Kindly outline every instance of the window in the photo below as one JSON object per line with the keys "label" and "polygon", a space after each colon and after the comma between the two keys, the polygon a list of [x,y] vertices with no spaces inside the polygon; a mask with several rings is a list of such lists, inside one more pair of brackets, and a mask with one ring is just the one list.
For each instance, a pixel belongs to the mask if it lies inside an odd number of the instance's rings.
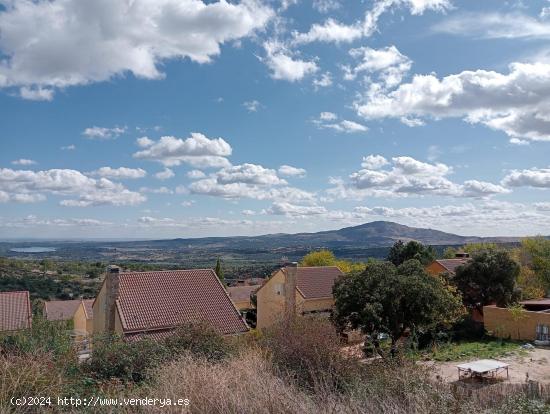
{"label": "window", "polygon": [[279,283],[280,284],[274,284],[274,289],[277,295],[283,295],[284,293],[284,285]]}
{"label": "window", "polygon": [[550,340],[549,327],[550,326],[546,325],[538,324],[536,328],[536,340],[543,341],[548,341]]}

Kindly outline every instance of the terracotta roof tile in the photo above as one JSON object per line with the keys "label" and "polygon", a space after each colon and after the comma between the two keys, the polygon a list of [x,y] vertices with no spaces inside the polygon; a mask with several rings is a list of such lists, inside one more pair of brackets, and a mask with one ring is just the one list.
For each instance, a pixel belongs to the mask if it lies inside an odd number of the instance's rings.
{"label": "terracotta roof tile", "polygon": [[173,328],[183,323],[193,321],[206,321],[223,334],[233,334],[249,330],[213,270],[209,269],[198,269],[196,270],[185,270],[119,273],[119,296],[117,302],[118,311],[126,334],[134,332],[157,330],[165,328]]}
{"label": "terracotta roof tile", "polygon": [[238,302],[250,300],[250,295],[259,289],[261,285],[246,285],[244,286],[240,286],[228,287],[227,290],[229,295],[234,302]]}
{"label": "terracotta roof tile", "polygon": [[52,321],[65,320],[69,320],[73,318],[74,314],[81,302],[81,298],[76,300],[62,300],[46,301],[44,305],[44,314],[47,320]]}
{"label": "terracotta roof tile", "polygon": [[326,266],[322,267],[297,267],[297,288],[304,297],[306,299],[311,299],[332,297],[332,289],[336,279],[343,274],[336,266]]}
{"label": "terracotta roof tile", "polygon": [[32,321],[32,311],[28,291],[19,291],[15,292],[0,292],[0,331],[9,331],[30,328]]}
{"label": "terracotta roof tile", "polygon": [[439,264],[445,268],[448,272],[454,274],[459,266],[463,265],[467,263],[472,259],[470,258],[457,258],[453,259],[444,259],[436,260]]}

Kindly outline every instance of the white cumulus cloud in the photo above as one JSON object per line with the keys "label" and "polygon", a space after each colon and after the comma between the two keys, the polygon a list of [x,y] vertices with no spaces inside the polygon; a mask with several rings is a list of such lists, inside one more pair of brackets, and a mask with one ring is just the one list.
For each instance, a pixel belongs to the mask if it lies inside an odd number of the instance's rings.
{"label": "white cumulus cloud", "polygon": [[94,127],[89,127],[85,129],[82,133],[85,137],[92,139],[104,140],[109,139],[116,138],[125,133],[127,129],[126,127],[117,127],[109,128],[93,126]]}
{"label": "white cumulus cloud", "polygon": [[[147,147],[135,153],[134,157],[138,159],[143,159],[157,161],[168,167],[175,166],[185,163],[198,168],[217,167],[223,167],[231,165],[226,157],[230,156],[232,152],[231,146],[222,138],[211,139],[200,133],[192,133],[190,137],[183,139],[170,136],[163,136],[157,141],[147,140]],[[138,144],[141,145],[145,142],[142,138]]]}
{"label": "white cumulus cloud", "polygon": [[415,75],[412,82],[402,84],[391,92],[377,91],[368,94],[364,101],[355,103],[358,114],[368,119],[393,118],[432,118],[436,119],[454,117],[462,118],[469,123],[479,123],[506,134],[515,142],[527,141],[550,141],[550,63],[512,63],[507,74],[486,70],[465,71],[438,79],[435,75]]}
{"label": "white cumulus cloud", "polygon": [[210,62],[212,58],[220,53],[220,45],[248,36],[263,28],[274,15],[274,11],[259,0],[243,0],[239,2],[190,0],[96,0],[92,1],[64,0],[20,0],[3,2],[4,9],[0,11],[0,25],[2,32],[0,39],[0,53],[4,58],[0,65],[0,87],[20,87],[22,96],[31,99],[52,99],[53,89],[104,81],[128,73],[140,78],[153,79],[163,78],[161,67],[164,60],[186,58],[199,63]]}

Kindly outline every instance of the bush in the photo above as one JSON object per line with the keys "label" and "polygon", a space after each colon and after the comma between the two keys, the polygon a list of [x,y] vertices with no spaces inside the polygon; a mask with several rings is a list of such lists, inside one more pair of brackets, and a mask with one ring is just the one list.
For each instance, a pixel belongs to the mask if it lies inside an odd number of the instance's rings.
{"label": "bush", "polygon": [[183,324],[167,337],[164,341],[145,338],[135,341],[129,342],[117,335],[110,335],[94,338],[93,347],[92,357],[83,365],[83,370],[96,380],[103,380],[117,379],[127,382],[141,382],[150,378],[151,371],[159,365],[173,359],[186,352],[211,360],[220,360],[229,354],[231,348],[228,342],[210,326],[205,323],[193,323]]}
{"label": "bush", "polygon": [[94,338],[92,356],[82,366],[83,372],[98,380],[108,380],[116,378],[126,382],[140,382],[148,378],[150,370],[167,358],[167,349],[160,343],[148,339],[144,339],[134,342],[127,342],[118,336],[114,335]]}
{"label": "bush", "polygon": [[340,388],[354,379],[358,365],[353,360],[345,357],[341,351],[340,339],[334,326],[327,319],[308,317],[298,317],[292,322],[283,322],[265,330],[264,335],[260,342],[270,354],[274,363],[279,369],[295,378],[298,383],[314,389],[333,388]]}
{"label": "bush", "polygon": [[164,343],[171,355],[178,355],[185,351],[204,357],[210,360],[219,360],[229,355],[232,349],[231,343],[218,333],[212,326],[205,322],[194,322],[181,325],[175,332],[166,339]]}
{"label": "bush", "polygon": [[41,317],[34,317],[31,329],[23,330],[6,334],[0,335],[0,352],[4,355],[16,355],[23,356],[29,354],[48,354],[55,360],[58,365],[67,366],[76,364],[76,355],[70,335],[71,329],[71,324],[63,321],[48,321]]}

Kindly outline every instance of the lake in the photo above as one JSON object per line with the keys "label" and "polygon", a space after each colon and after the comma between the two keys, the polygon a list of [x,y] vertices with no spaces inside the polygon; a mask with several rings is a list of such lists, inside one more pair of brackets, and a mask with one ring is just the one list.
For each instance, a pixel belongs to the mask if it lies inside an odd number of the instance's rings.
{"label": "lake", "polygon": [[35,247],[16,248],[12,248],[9,250],[13,252],[24,253],[39,253],[52,252],[56,251],[56,248],[47,247],[33,246]]}

